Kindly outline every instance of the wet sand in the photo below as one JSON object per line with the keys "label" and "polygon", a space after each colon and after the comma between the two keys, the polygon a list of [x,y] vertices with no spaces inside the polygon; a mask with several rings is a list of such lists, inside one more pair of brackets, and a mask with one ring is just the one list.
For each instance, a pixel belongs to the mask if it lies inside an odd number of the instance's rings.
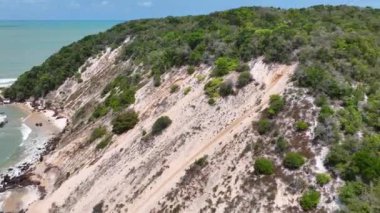
{"label": "wet sand", "polygon": [[[45,111],[33,111],[27,104],[21,103],[17,103],[13,105],[28,114],[28,116],[24,119],[24,123],[34,131],[36,131],[40,134],[44,135],[45,136],[52,136],[60,132],[60,128],[56,126],[53,120],[54,118],[49,117],[43,112]],[[37,123],[42,124],[42,126],[36,126]]]}

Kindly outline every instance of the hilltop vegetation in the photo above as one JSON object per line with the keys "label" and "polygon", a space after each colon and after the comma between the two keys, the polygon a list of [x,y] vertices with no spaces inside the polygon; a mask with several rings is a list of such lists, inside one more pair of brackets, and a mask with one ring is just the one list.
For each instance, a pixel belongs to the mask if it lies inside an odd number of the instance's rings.
{"label": "hilltop vegetation", "polygon": [[[215,104],[215,99],[233,94],[234,90],[229,82],[224,81],[223,76],[233,71],[241,71],[238,87],[243,87],[251,81],[251,77],[247,71],[247,62],[263,55],[267,63],[285,63],[298,62],[299,66],[293,80],[297,86],[308,88],[310,92],[316,99],[315,103],[320,108],[319,121],[315,134],[315,143],[332,147],[325,162],[331,172],[347,182],[341,190],[340,200],[352,211],[373,212],[378,211],[380,183],[380,133],[380,11],[375,9],[343,6],[316,6],[307,9],[243,8],[202,16],[172,17],[132,21],[118,25],[106,32],[86,37],[80,41],[63,48],[41,65],[36,67],[19,77],[15,84],[5,91],[4,95],[14,100],[22,101],[30,97],[42,97],[59,86],[69,77],[73,77],[89,57],[96,56],[107,47],[114,48],[120,46],[128,36],[132,40],[124,46],[119,61],[130,59],[136,65],[142,64],[144,69],[150,71],[155,87],[160,85],[161,75],[175,67],[190,65],[189,74],[194,73],[194,68],[201,64],[214,66],[211,78],[205,86],[205,93],[210,99],[210,105]],[[94,120],[104,116],[111,110],[115,112],[121,111],[133,103],[138,80],[134,80],[133,76],[124,76],[118,78],[105,89],[106,100],[97,107],[93,115]],[[267,116],[257,123],[258,132],[263,135],[269,131],[273,117],[285,106],[280,96],[273,96],[270,101],[271,105],[266,112]],[[131,116],[122,116],[114,119],[114,133],[120,134],[134,127],[138,121],[138,115]],[[297,153],[289,152],[283,164],[290,169],[299,169],[305,162],[304,157]],[[305,210],[315,209],[321,196],[312,190],[305,194],[301,202]],[[171,119],[166,119],[154,126],[152,132],[158,134],[171,124]],[[309,124],[299,120],[295,127],[299,132],[308,130]],[[277,148],[283,152],[287,149],[286,140],[280,140]],[[269,163],[265,163],[261,173],[272,173]],[[111,137],[101,144],[109,144]],[[327,181],[320,178],[321,183]]]}
{"label": "hilltop vegetation", "polygon": [[[247,61],[259,56],[265,56],[266,62],[275,62],[286,63],[297,60],[306,66],[301,73],[303,85],[309,86],[335,96],[342,96],[346,90],[337,82],[330,79],[340,72],[347,78],[363,81],[379,77],[379,73],[375,71],[378,64],[378,54],[379,14],[378,10],[349,7],[316,6],[308,9],[292,10],[283,10],[271,8],[242,8],[223,12],[219,12],[204,16],[170,17],[162,19],[151,19],[131,21],[116,26],[106,32],[95,35],[89,36],[62,49],[42,64],[23,74],[13,86],[6,91],[5,95],[16,100],[23,100],[31,96],[40,97],[59,86],[67,78],[73,76],[89,57],[97,55],[107,47],[116,48],[129,36],[134,39],[125,50],[123,58],[132,58],[136,64],[141,62],[157,76],[169,70],[174,66],[207,64],[212,64],[217,61],[218,68],[215,72],[225,72],[236,67],[238,61]],[[319,62],[314,66],[308,66],[315,61]],[[329,63],[335,61],[339,63]]]}

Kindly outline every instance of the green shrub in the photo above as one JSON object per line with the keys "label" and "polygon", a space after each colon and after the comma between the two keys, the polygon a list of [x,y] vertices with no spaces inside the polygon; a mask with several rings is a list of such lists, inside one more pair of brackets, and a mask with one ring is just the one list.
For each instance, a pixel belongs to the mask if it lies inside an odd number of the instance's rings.
{"label": "green shrub", "polygon": [[91,135],[88,141],[90,143],[94,142],[95,140],[100,138],[107,134],[107,130],[104,126],[100,126],[100,127],[95,128],[91,134]]}
{"label": "green shrub", "polygon": [[317,174],[316,178],[317,184],[322,186],[325,185],[330,182],[331,178],[329,174],[325,173],[319,173],[321,174]]}
{"label": "green shrub", "polygon": [[284,137],[280,136],[276,141],[276,151],[280,152],[281,153],[287,151],[289,147],[289,145],[287,139],[286,141]]}
{"label": "green shrub", "polygon": [[219,95],[223,97],[228,97],[226,96],[232,95],[234,94],[233,85],[231,81],[226,81],[222,83],[219,88]]}
{"label": "green shrub", "polygon": [[300,131],[305,131],[309,128],[309,124],[307,122],[300,120],[301,121],[297,121],[295,126],[297,131],[302,132]]}
{"label": "green shrub", "polygon": [[250,74],[251,73],[246,71],[241,73],[240,74],[238,78],[237,85],[238,88],[242,88],[249,84],[252,80],[252,75]]}
{"label": "green shrub", "polygon": [[196,76],[198,82],[202,82],[206,77],[205,75],[200,74]]}
{"label": "green shrub", "polygon": [[208,97],[212,98],[216,98],[220,96],[219,95],[218,91],[220,86],[223,82],[223,79],[221,78],[214,78],[207,82],[204,87],[205,93]]}
{"label": "green shrub", "polygon": [[270,97],[270,101],[268,110],[267,111],[270,116],[274,116],[278,114],[283,108],[285,104],[285,102],[283,98],[279,95],[271,95]]}
{"label": "green shrub", "polygon": [[291,152],[287,153],[284,159],[283,164],[285,167],[291,170],[295,170],[300,168],[305,162],[304,156],[302,154],[295,152]]}
{"label": "green shrub", "polygon": [[127,107],[135,102],[135,92],[136,92],[133,88],[129,87],[127,88],[121,88],[121,91],[117,90],[118,89],[113,89],[111,93],[107,98],[105,101],[105,105],[106,107],[110,107],[115,111],[119,111],[126,107]]}
{"label": "green shrub", "polygon": [[179,91],[180,87],[176,84],[172,85],[170,89],[170,93],[175,93]]}
{"label": "green shrub", "polygon": [[186,170],[186,173],[184,178],[189,177],[191,177],[199,173],[204,167],[208,165],[208,156],[206,155],[196,160],[195,161],[195,162],[190,165],[189,169]]}
{"label": "green shrub", "polygon": [[102,141],[97,144],[96,149],[103,149],[108,146],[108,145],[112,143],[112,135],[107,135]]}
{"label": "green shrub", "polygon": [[116,134],[121,134],[129,130],[134,128],[134,127],[138,122],[139,121],[138,114],[134,111],[130,110],[130,111],[125,112],[118,115],[112,120],[113,129],[112,131]]}
{"label": "green shrub", "polygon": [[356,182],[347,182],[345,186],[341,187],[339,190],[339,197],[342,202],[346,204],[346,205],[350,203],[354,200],[357,199],[364,194],[366,190],[367,190],[365,185],[362,183],[358,182],[354,181]]}
{"label": "green shrub", "polygon": [[333,115],[334,115],[334,110],[332,109],[327,105],[322,105],[321,108],[318,119],[320,120],[318,121],[324,122],[325,120]]}
{"label": "green shrub", "polygon": [[238,60],[226,57],[219,57],[215,62],[215,67],[212,74],[214,75],[212,76],[223,76],[227,74],[231,71],[236,70],[238,67]]}
{"label": "green shrub", "polygon": [[152,134],[155,135],[161,134],[163,130],[164,130],[170,126],[172,122],[170,118],[167,116],[163,116],[156,120],[157,121],[153,124],[152,129]]}
{"label": "green shrub", "polygon": [[272,126],[272,122],[268,119],[262,119],[257,122],[257,130],[260,135],[263,135],[267,133],[271,130]]}
{"label": "green shrub", "polygon": [[351,106],[341,110],[338,112],[340,119],[341,126],[344,131],[348,134],[353,134],[357,132],[362,126],[362,117],[359,111],[354,107]]}
{"label": "green shrub", "polygon": [[154,87],[159,87],[161,84],[161,76],[159,74],[155,74],[153,77],[153,83]]}
{"label": "green shrub", "polygon": [[187,69],[187,73],[190,75],[192,75],[195,71],[195,70],[194,66],[189,66]]}
{"label": "green shrub", "polygon": [[237,69],[235,70],[238,72],[249,72],[250,70],[250,66],[249,68],[248,64],[244,63],[240,63]]}
{"label": "green shrub", "polygon": [[314,190],[310,190],[306,192],[302,195],[302,196],[300,200],[300,204],[303,210],[306,211],[312,210],[316,208],[318,205],[320,201],[320,194],[318,191]]}
{"label": "green shrub", "polygon": [[208,104],[212,106],[215,105],[216,102],[214,98],[211,98],[208,100]]}
{"label": "green shrub", "polygon": [[201,158],[197,159],[194,163],[194,165],[197,165],[199,167],[203,167],[207,165],[208,163],[208,156],[206,155]]}
{"label": "green shrub", "polygon": [[186,95],[190,92],[192,88],[190,87],[186,87],[184,90],[184,95]]}
{"label": "green shrub", "polygon": [[104,116],[109,112],[109,108],[102,104],[101,104],[97,106],[94,111],[92,115],[92,117],[96,119]]}
{"label": "green shrub", "polygon": [[259,158],[255,161],[254,168],[256,173],[264,175],[270,175],[274,173],[275,169],[273,162],[269,159],[263,158]]}

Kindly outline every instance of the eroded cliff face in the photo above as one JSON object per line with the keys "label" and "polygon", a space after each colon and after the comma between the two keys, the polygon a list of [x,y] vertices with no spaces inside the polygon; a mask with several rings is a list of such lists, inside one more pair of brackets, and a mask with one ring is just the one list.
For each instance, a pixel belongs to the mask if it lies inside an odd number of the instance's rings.
{"label": "eroded cliff face", "polygon": [[[187,74],[185,67],[174,70],[164,75],[162,85],[154,88],[151,78],[143,73],[142,87],[137,91],[135,104],[131,106],[139,115],[140,121],[133,129],[122,135],[112,137],[113,143],[104,150],[96,150],[96,143],[87,143],[92,130],[100,125],[106,125],[111,131],[110,114],[95,122],[87,122],[88,116],[81,119],[75,117],[79,109],[92,110],[97,102],[102,102],[101,91],[109,82],[126,69],[141,71],[139,67],[133,66],[128,62],[116,61],[121,48],[111,51],[107,51],[94,59],[90,59],[83,67],[81,77],[83,82],[79,83],[74,79],[69,79],[56,91],[48,95],[48,99],[53,100],[55,105],[63,107],[67,116],[71,118],[71,123],[63,134],[55,151],[44,157],[43,161],[36,165],[32,172],[32,178],[40,182],[44,192],[40,200],[33,202],[28,208],[28,212],[197,212],[301,212],[298,200],[303,191],[309,186],[315,184],[314,173],[323,170],[323,149],[312,144],[314,125],[305,132],[297,132],[294,127],[296,120],[304,120],[311,124],[315,124],[318,110],[305,90],[293,87],[291,77],[298,65],[265,64],[261,58],[251,61],[250,68],[254,81],[243,89],[237,90],[235,95],[219,99],[214,106],[208,105],[208,99],[204,93],[204,86],[208,79],[196,78],[200,75],[209,76],[212,68],[205,66],[198,67],[192,75]],[[269,97],[274,94],[283,94],[286,100],[286,106],[276,119],[270,135],[260,136],[252,124],[259,119],[269,102]],[[290,151],[300,151],[309,158],[307,162],[299,171],[289,171],[282,167],[282,154],[276,151],[273,139],[281,134],[290,142]],[[269,176],[255,175],[253,164],[256,158],[265,156],[276,161],[276,174]],[[322,200],[319,211],[330,211],[337,208],[334,196],[338,183],[332,182],[322,188]],[[164,115],[170,117],[174,123],[160,135],[153,137],[145,137],[143,132],[149,132],[155,120]],[[180,92],[170,93],[172,84],[180,85]],[[237,74],[233,73],[225,77],[236,83]],[[203,159],[205,163],[193,163],[198,159]],[[188,88],[192,89],[187,95],[183,92]]]}

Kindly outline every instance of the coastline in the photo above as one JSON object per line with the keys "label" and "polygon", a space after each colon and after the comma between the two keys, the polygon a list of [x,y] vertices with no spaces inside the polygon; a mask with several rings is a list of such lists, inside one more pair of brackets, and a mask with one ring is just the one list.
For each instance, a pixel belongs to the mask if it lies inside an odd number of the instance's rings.
{"label": "coastline", "polygon": [[[26,116],[22,120],[22,125],[21,129],[23,136],[23,141],[20,145],[21,152],[19,154],[19,160],[10,163],[0,170],[0,178],[14,178],[23,175],[28,169],[32,165],[41,158],[41,156],[49,149],[49,143],[59,135],[64,129],[67,123],[67,119],[54,112],[53,110],[39,110],[32,108],[29,102],[23,103],[13,103],[8,106],[14,107],[23,112]],[[1,185],[0,190],[1,192]]]}
{"label": "coastline", "polygon": [[10,162],[6,168],[2,168],[0,173],[0,177],[4,177],[8,176],[10,178],[16,177],[21,175],[27,170],[26,168],[32,165],[39,160],[42,154],[47,150],[49,145],[49,141],[53,139],[62,132],[65,127],[67,123],[67,119],[62,117],[57,121],[57,114],[52,110],[37,110],[32,107],[28,101],[24,103],[13,103],[8,106],[14,107],[23,112],[26,116],[22,120],[22,125],[21,129],[23,136],[23,141],[20,145],[21,152],[18,154],[20,159],[14,162]]}
{"label": "coastline", "polygon": [[[25,140],[21,146],[25,147],[26,157],[9,168],[4,172],[0,174],[1,179],[0,188],[0,211],[12,209],[20,205],[27,206],[31,202],[39,198],[40,194],[44,190],[39,187],[39,182],[34,182],[29,178],[30,174],[28,173],[32,167],[54,148],[67,123],[67,119],[54,112],[53,110],[37,110],[32,107],[29,102],[23,103],[14,103],[10,106],[15,107],[24,112],[27,116],[23,120],[23,125],[25,125],[31,129],[31,133],[26,137],[36,137],[36,139],[30,140]],[[22,190],[21,186],[27,187]]]}

